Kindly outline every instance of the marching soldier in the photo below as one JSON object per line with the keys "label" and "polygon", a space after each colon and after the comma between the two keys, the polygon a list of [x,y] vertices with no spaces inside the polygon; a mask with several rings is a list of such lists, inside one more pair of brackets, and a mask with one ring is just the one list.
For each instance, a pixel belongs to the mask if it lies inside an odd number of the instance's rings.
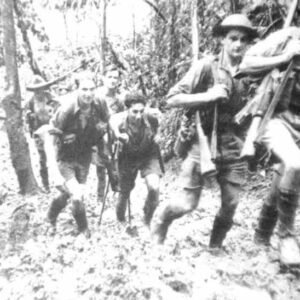
{"label": "marching soldier", "polygon": [[61,105],[56,112],[51,121],[53,127],[52,131],[57,135],[57,161],[60,172],[65,180],[65,190],[61,190],[60,195],[52,201],[48,213],[48,218],[52,226],[51,233],[54,234],[56,229],[56,223],[59,213],[66,207],[68,199],[72,198],[72,210],[73,216],[77,224],[79,233],[84,233],[86,237],[90,236],[86,215],[84,201],[84,185],[86,182],[91,161],[92,149],[103,136],[106,132],[108,117],[108,110],[104,102],[95,104],[94,99],[95,85],[91,77],[82,77],[78,83],[78,90],[73,93],[66,96],[67,98],[61,101]]}
{"label": "marching soldier", "polygon": [[113,115],[110,120],[111,127],[116,138],[120,143],[120,147],[118,155],[118,166],[120,189],[119,197],[117,202],[116,209],[117,218],[120,222],[124,222],[127,204],[129,200],[130,194],[134,187],[136,178],[139,171],[141,175],[145,180],[147,186],[148,192],[144,207],[144,221],[145,225],[149,226],[154,212],[158,204],[159,196],[159,183],[162,172],[159,157],[159,151],[157,143],[158,137],[158,130],[159,122],[156,110],[146,109],[146,100],[144,96],[137,94],[131,94],[126,96],[125,103],[127,110],[123,112]]}
{"label": "marching soldier", "polygon": [[[300,92],[300,78],[299,63],[296,63],[294,69],[290,75],[289,82],[293,84],[287,84],[284,91],[280,96],[281,98],[273,116],[267,124],[262,133],[258,141],[261,144],[280,162],[280,167],[273,179],[270,192],[263,205],[259,218],[258,226],[255,233],[255,241],[259,244],[269,245],[272,234],[278,220],[278,232],[280,240],[279,248],[280,256],[280,260],[283,265],[290,266],[300,265],[300,251],[298,243],[295,237],[294,224],[300,193],[300,104],[299,100]],[[289,62],[296,56],[300,55],[300,29],[295,27],[290,27],[274,33],[265,40],[258,43],[247,52],[242,63],[241,70],[247,70],[252,73],[269,71],[275,68],[285,69]],[[286,45],[282,50],[272,54],[268,53],[270,49],[275,49],[281,42]]]}
{"label": "marching soldier", "polygon": [[[215,218],[210,238],[209,247],[217,249],[221,247],[226,235],[233,223],[233,217],[239,201],[239,195],[245,180],[247,164],[239,158],[245,128],[238,128],[233,121],[233,116],[245,105],[247,88],[248,86],[246,80],[238,80],[233,77],[237,71],[249,41],[256,37],[257,33],[247,18],[240,14],[234,14],[225,18],[221,24],[215,27],[214,35],[222,37],[223,50],[216,59],[204,58],[195,63],[181,81],[172,88],[167,97],[167,102],[170,107],[181,107],[190,108],[190,121],[195,124],[197,120],[193,119],[194,112],[200,111],[204,133],[210,137],[216,124],[217,124],[217,156],[215,161],[217,172],[217,180],[220,186],[221,194],[221,207]],[[158,208],[152,223],[152,237],[158,243],[163,243],[166,237],[169,226],[175,220],[194,210],[198,204],[205,178],[201,172],[200,157],[199,138],[195,133],[187,150],[187,155],[183,162],[180,178],[182,196],[172,199]],[[214,120],[215,105],[218,105],[217,123]]]}
{"label": "marching soldier", "polygon": [[[97,193],[97,197],[99,202],[103,201],[106,183],[106,169],[107,171],[109,180],[113,191],[118,191],[118,182],[115,167],[111,159],[110,158],[112,154],[113,150],[112,148],[113,142],[111,138],[111,135],[107,135],[105,139],[102,139],[97,148],[97,150],[93,157],[93,161],[96,165],[97,175],[98,180]],[[124,111],[124,106],[123,102],[119,98],[117,92],[118,86],[120,79],[120,73],[118,69],[113,66],[109,66],[106,70],[103,79],[103,85],[97,94],[97,101],[105,101],[109,111],[110,116],[117,113]]]}
{"label": "marching soldier", "polygon": [[[40,174],[42,181],[42,183],[46,191],[49,192],[49,180],[47,164],[47,160],[45,152],[44,143],[38,134],[36,134],[37,130],[43,126],[43,125],[48,124],[51,117],[54,109],[57,104],[57,102],[53,100],[53,98],[48,90],[42,89],[34,89],[33,95],[25,105],[25,111],[26,121],[28,125],[30,134],[34,139],[37,150],[38,150],[40,167]],[[37,85],[46,82],[39,75],[35,75],[31,83],[31,86]]]}

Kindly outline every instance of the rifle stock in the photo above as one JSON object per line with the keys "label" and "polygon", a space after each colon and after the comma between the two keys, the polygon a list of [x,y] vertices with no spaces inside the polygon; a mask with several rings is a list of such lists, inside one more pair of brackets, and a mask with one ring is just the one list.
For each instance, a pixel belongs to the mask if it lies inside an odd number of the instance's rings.
{"label": "rifle stock", "polygon": [[196,111],[196,119],[195,117],[196,124],[196,128],[198,136],[199,143],[200,159],[200,166],[202,175],[205,175],[216,172],[216,168],[214,162],[213,164],[211,152],[209,146],[208,140],[202,128],[200,116],[199,111]]}
{"label": "rifle stock", "polygon": [[218,106],[217,102],[214,106],[213,126],[211,137],[211,145],[210,149],[211,153],[211,160],[214,162],[216,160],[217,156],[217,138],[218,114]]}

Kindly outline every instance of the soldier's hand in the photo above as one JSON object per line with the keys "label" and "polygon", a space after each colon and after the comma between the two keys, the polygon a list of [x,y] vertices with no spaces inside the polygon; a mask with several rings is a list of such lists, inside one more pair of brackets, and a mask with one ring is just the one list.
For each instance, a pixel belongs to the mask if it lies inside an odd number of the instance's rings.
{"label": "soldier's hand", "polygon": [[117,137],[117,139],[121,142],[125,144],[127,144],[129,140],[129,138],[128,134],[124,133],[119,133]]}
{"label": "soldier's hand", "polygon": [[72,133],[70,134],[68,134],[64,135],[63,139],[63,143],[65,144],[69,144],[73,143],[76,139],[76,135]]}
{"label": "soldier's hand", "polygon": [[285,49],[284,53],[286,60],[286,62],[288,62],[295,56],[300,55],[300,41],[298,40],[292,40],[290,41],[289,41]]}
{"label": "soldier's hand", "polygon": [[208,89],[208,93],[212,94],[211,95],[211,99],[213,100],[217,100],[221,99],[226,100],[228,99],[228,91],[225,84],[217,84],[212,87],[213,88]]}
{"label": "soldier's hand", "polygon": [[100,123],[96,124],[96,129],[98,133],[102,136],[107,132],[107,123],[102,122],[98,122]]}

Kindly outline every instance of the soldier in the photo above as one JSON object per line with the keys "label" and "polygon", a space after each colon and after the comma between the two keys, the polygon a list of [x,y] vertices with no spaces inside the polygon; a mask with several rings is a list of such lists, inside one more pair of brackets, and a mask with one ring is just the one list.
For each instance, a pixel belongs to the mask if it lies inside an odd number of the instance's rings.
{"label": "soldier", "polygon": [[[104,192],[106,184],[106,169],[108,174],[112,189],[112,190],[117,191],[118,189],[118,185],[115,167],[110,159],[110,157],[113,151],[112,146],[113,140],[112,142],[110,134],[105,141],[103,138],[98,146],[96,152],[93,157],[93,161],[96,165],[97,175],[98,180],[97,195],[98,201],[102,203],[104,196]],[[103,79],[103,85],[100,89],[97,95],[97,101],[105,101],[107,105],[110,115],[124,111],[124,104],[118,97],[117,91],[120,80],[120,73],[118,69],[113,66],[109,66],[106,70]]]}
{"label": "soldier", "polygon": [[[43,140],[36,134],[37,130],[43,126],[43,125],[48,124],[53,112],[56,103],[51,95],[48,90],[40,89],[35,89],[33,95],[25,105],[25,111],[26,121],[28,125],[30,134],[34,139],[37,150],[38,150],[40,167],[40,174],[42,181],[42,183],[46,191],[49,192],[49,179],[47,166],[47,162]],[[32,86],[46,82],[39,75],[35,75],[31,83],[31,87]]]}
{"label": "soldier", "polygon": [[[215,59],[203,58],[195,63],[181,81],[172,88],[167,97],[167,102],[170,107],[180,106],[200,111],[205,135],[211,135],[213,124],[212,108],[218,102],[218,124],[217,128],[218,154],[216,159],[217,177],[221,192],[221,207],[215,218],[210,238],[209,247],[216,249],[221,248],[225,236],[232,226],[234,214],[239,201],[239,197],[246,174],[246,163],[239,158],[245,128],[238,128],[233,121],[233,116],[245,105],[247,86],[246,80],[238,80],[233,77],[237,71],[249,41],[258,35],[246,16],[239,14],[227,16],[219,25],[214,28],[214,35],[222,37],[223,48],[219,56]],[[182,187],[182,195],[173,198],[158,208],[152,223],[152,237],[158,243],[163,243],[166,237],[169,225],[176,219],[194,210],[198,204],[204,182],[199,161],[200,157],[198,137],[195,136],[183,162],[181,171],[180,180]]]}
{"label": "soldier", "polygon": [[131,192],[134,187],[136,178],[139,170],[141,175],[145,179],[148,190],[147,198],[144,207],[144,221],[145,225],[149,226],[151,220],[159,199],[159,183],[162,173],[159,159],[158,144],[157,146],[159,121],[156,110],[145,109],[146,103],[144,96],[137,94],[126,95],[125,104],[128,110],[111,116],[110,124],[114,134],[121,144],[118,155],[118,166],[120,186],[120,192],[116,207],[117,220],[124,223],[127,204]]}
{"label": "soldier", "polygon": [[90,236],[85,210],[83,189],[87,179],[92,153],[92,148],[105,133],[105,128],[107,127],[108,115],[108,110],[104,102],[95,104],[94,97],[95,85],[91,77],[87,76],[78,80],[78,90],[71,94],[67,95],[65,99],[61,101],[61,106],[59,107],[52,120],[53,132],[58,133],[57,140],[57,156],[58,166],[61,173],[65,180],[66,190],[61,191],[60,195],[53,200],[48,211],[48,218],[52,227],[51,234],[55,233],[57,218],[62,209],[66,207],[68,198],[72,198],[72,212],[77,224],[79,233],[84,233],[86,237]]}
{"label": "soldier", "polygon": [[[258,142],[266,147],[266,148],[280,163],[280,167],[277,171],[274,177],[269,194],[264,203],[260,213],[258,226],[255,233],[255,240],[257,244],[269,245],[270,239],[278,219],[278,233],[280,241],[279,245],[280,261],[283,265],[290,266],[300,265],[300,251],[299,246],[295,237],[294,226],[294,222],[300,194],[300,107],[299,99],[300,93],[300,74],[299,67],[295,69],[291,78],[293,83],[292,87],[287,85],[273,117],[268,123]],[[300,28],[292,27],[274,33],[265,40],[260,42],[248,51],[245,56],[241,66],[241,70],[247,70],[252,73],[269,71],[275,68],[284,69],[294,56],[300,55]],[[268,49],[275,49],[281,42],[286,45],[284,49],[274,54],[268,53]]]}

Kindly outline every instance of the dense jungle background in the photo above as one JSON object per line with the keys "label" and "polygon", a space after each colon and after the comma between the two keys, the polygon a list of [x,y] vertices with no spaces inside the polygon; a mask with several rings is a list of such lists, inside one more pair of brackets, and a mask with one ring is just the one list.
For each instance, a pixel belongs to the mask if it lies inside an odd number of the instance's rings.
{"label": "dense jungle background", "polygon": [[[257,247],[253,242],[253,235],[260,207],[268,189],[272,173],[261,170],[248,174],[248,181],[235,217],[235,225],[225,241],[225,250],[218,254],[210,253],[207,248],[212,223],[219,206],[219,192],[217,187],[206,189],[197,210],[174,223],[164,247],[151,244],[149,230],[142,225],[142,207],[146,192],[143,181],[139,179],[131,197],[133,219],[131,224],[121,225],[116,222],[114,206],[114,195],[110,192],[102,224],[98,226],[100,206],[96,199],[96,170],[91,167],[87,191],[87,210],[92,236],[88,241],[74,233],[74,224],[68,207],[60,216],[58,224],[58,234],[54,237],[47,237],[46,213],[50,202],[56,193],[52,186],[50,193],[45,193],[40,187],[37,153],[24,123],[23,102],[31,96],[26,89],[34,74],[39,74],[47,81],[64,77],[51,87],[51,92],[55,95],[74,90],[74,79],[87,69],[94,72],[97,83],[101,87],[101,76],[109,64],[116,64],[122,71],[121,94],[138,89],[149,98],[149,105],[160,108],[163,113],[162,131],[163,137],[161,146],[166,166],[166,173],[161,182],[161,201],[178,195],[178,176],[180,161],[174,156],[173,147],[181,110],[165,110],[164,97],[169,89],[187,71],[195,55],[192,48],[195,37],[192,22],[195,11],[198,22],[196,33],[198,46],[197,56],[216,53],[220,46],[219,41],[211,36],[213,26],[229,14],[235,12],[245,12],[259,30],[262,37],[281,27],[291,1],[285,0],[270,1],[162,0],[1,0],[0,57],[0,127],[0,159],[1,163],[0,184],[0,299],[7,299],[219,299],[274,299],[278,300],[300,299],[300,275],[297,270],[285,272],[279,266],[276,248],[277,240],[276,234],[272,240],[272,246],[268,249]],[[299,233],[300,219],[298,215],[296,225]],[[73,72],[83,61],[88,62]],[[136,229],[136,235],[130,234],[132,228]]]}

